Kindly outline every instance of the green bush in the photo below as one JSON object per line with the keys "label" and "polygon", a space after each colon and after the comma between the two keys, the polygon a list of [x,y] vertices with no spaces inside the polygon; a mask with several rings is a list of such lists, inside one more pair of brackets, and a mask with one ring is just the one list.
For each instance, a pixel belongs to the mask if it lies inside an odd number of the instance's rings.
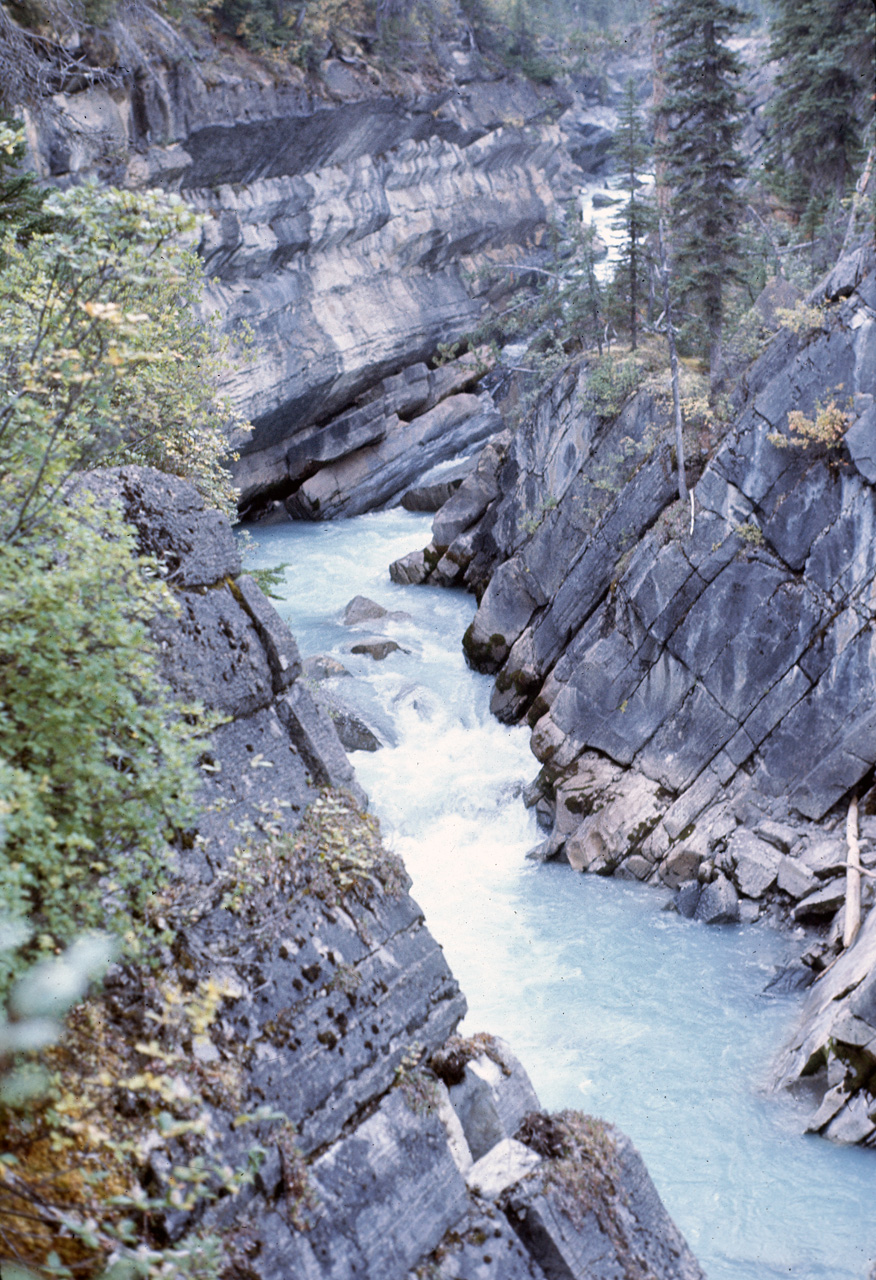
{"label": "green bush", "polygon": [[129,929],[129,913],[139,914],[161,880],[167,834],[192,816],[186,798],[192,787],[192,730],[174,708],[158,675],[156,657],[147,632],[147,618],[169,604],[167,591],[135,553],[134,534],[117,513],[99,511],[89,502],[60,509],[41,528],[40,539],[3,548],[0,581],[0,810],[5,816],[6,847],[0,869],[0,914],[30,919],[42,950],[53,950],[85,928],[103,925],[108,912],[120,933]]}
{"label": "green bush", "polygon": [[607,419],[617,416],[625,402],[641,383],[644,375],[642,367],[633,359],[617,360],[610,356],[606,356],[594,362],[589,372],[585,399],[586,407],[601,417]]}
{"label": "green bush", "polygon": [[[64,192],[52,192],[42,202],[41,217],[48,227],[23,238],[11,217],[0,235],[0,307],[4,320],[0,335],[0,544],[30,536],[75,471],[94,465],[130,461],[153,465],[191,480],[210,501],[230,512],[235,504],[230,480],[222,464],[225,424],[235,416],[229,404],[217,399],[215,385],[223,365],[223,353],[214,345],[212,328],[195,314],[203,277],[198,259],[185,243],[195,232],[197,220],[178,197],[128,192],[86,184]],[[17,134],[0,124],[0,161]]]}
{"label": "green bush", "polygon": [[0,917],[28,922],[32,941],[0,956],[0,998],[33,951],[55,952],[83,929],[107,923],[132,937],[143,924],[146,902],[162,885],[168,835],[191,819],[198,713],[176,707],[159,675],[157,651],[148,631],[148,619],[175,606],[153,563],[136,555],[134,534],[117,511],[101,509],[75,485],[77,474],[93,465],[134,460],[187,477],[214,503],[231,509],[233,493],[221,460],[228,409],[216,400],[215,381],[222,363],[193,308],[200,282],[198,262],[185,244],[197,224],[179,199],[83,186],[64,192],[41,192],[10,168],[20,156],[20,132],[0,123],[0,309],[5,320],[0,331],[0,815],[6,835],[0,872]]}

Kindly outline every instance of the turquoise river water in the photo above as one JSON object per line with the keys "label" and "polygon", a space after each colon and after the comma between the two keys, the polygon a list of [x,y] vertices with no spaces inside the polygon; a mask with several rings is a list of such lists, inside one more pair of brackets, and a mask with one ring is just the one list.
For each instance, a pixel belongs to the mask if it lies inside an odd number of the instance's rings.
{"label": "turquoise river water", "polygon": [[[403,856],[413,880],[413,890],[469,1001],[464,1031],[488,1030],[510,1040],[547,1108],[579,1107],[621,1127],[639,1146],[662,1198],[711,1280],[865,1280],[876,1257],[876,1155],[800,1135],[801,1114],[793,1100],[771,1096],[766,1087],[771,1059],[794,1020],[800,997],[766,997],[764,988],[796,943],[766,927],[705,927],[663,910],[669,894],[645,886],[577,874],[567,866],[528,863],[524,853],[541,838],[520,794],[538,770],[525,730],[502,727],[489,715],[490,680],[467,669],[459,643],[476,605],[466,593],[392,585],[387,570],[392,559],[429,542],[431,518],[396,510],[328,524],[289,524],[253,529],[248,567],[286,566],[276,605],[297,635],[302,654],[332,653],[352,673],[329,686],[376,725],[389,746],[351,757],[391,846]],[[410,616],[375,625],[404,648],[381,662],[349,651],[369,628],[341,626],[342,607],[357,593]]]}

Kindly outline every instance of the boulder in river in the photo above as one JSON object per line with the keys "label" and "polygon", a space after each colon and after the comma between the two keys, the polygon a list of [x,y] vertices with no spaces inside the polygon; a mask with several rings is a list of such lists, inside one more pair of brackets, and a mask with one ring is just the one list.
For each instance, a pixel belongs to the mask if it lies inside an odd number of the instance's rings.
{"label": "boulder in river", "polygon": [[407,652],[396,641],[389,639],[377,638],[360,642],[352,646],[351,652],[355,654],[368,655],[376,661],[382,661],[395,652]]}
{"label": "boulder in river", "polygon": [[694,916],[698,920],[706,924],[736,923],[739,919],[740,912],[738,896],[734,887],[724,876],[718,875],[715,880],[704,885],[699,896]]}
{"label": "boulder in river", "polygon": [[358,594],[346,605],[342,618],[342,623],[346,626],[352,626],[364,621],[371,621],[387,616],[387,609],[383,606],[367,597]]}

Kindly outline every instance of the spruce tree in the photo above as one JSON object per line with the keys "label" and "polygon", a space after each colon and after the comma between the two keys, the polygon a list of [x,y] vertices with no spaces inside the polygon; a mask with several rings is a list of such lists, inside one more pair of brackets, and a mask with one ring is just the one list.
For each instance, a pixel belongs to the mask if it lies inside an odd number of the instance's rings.
{"label": "spruce tree", "polygon": [[0,233],[10,227],[14,228],[19,243],[26,243],[31,236],[46,231],[52,223],[43,212],[42,207],[50,190],[39,183],[34,173],[23,168],[26,150],[23,132],[16,122],[0,113]]}
{"label": "spruce tree", "polygon": [[622,185],[627,192],[627,200],[614,221],[615,227],[624,233],[614,283],[615,297],[622,306],[628,321],[632,350],[637,349],[638,303],[647,289],[647,267],[644,245],[645,238],[653,226],[653,211],[641,196],[639,174],[643,171],[649,152],[638,108],[634,82],[631,77],[627,82],[620,118],[615,153],[618,165],[623,175]]}
{"label": "spruce tree", "polygon": [[671,228],[674,284],[686,311],[692,311],[704,329],[709,360],[711,395],[715,397],[720,379],[725,286],[733,278],[739,251],[739,228],[745,206],[738,185],[746,170],[738,147],[742,118],[737,86],[742,64],[727,42],[748,18],[736,5],[718,0],[668,0],[657,9],[665,54],[666,97],[662,107],[670,121],[669,136],[661,151],[671,195]]}
{"label": "spruce tree", "polygon": [[778,63],[777,92],[768,110],[773,125],[767,164],[773,186],[801,214],[812,203],[816,212],[822,211],[831,198],[841,199],[850,187],[855,166],[862,152],[863,134],[873,113],[869,101],[873,90],[876,19],[872,0],[774,0],[776,11],[771,27],[770,57]]}

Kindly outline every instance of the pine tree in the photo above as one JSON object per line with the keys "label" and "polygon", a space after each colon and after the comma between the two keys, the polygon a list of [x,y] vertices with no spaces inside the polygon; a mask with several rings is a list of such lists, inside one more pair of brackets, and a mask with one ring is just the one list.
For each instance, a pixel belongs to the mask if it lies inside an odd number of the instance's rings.
{"label": "pine tree", "polygon": [[657,9],[665,53],[666,96],[663,107],[670,121],[669,137],[661,152],[671,193],[671,227],[674,283],[685,309],[693,312],[704,328],[709,357],[711,396],[716,395],[720,379],[725,286],[733,278],[739,251],[739,228],[745,206],[738,185],[746,170],[737,146],[742,122],[737,86],[742,64],[727,42],[747,18],[735,5],[718,0],[669,0]]}
{"label": "pine tree", "polygon": [[25,243],[33,235],[45,231],[50,224],[41,209],[50,190],[39,183],[34,173],[23,168],[26,148],[22,131],[14,121],[0,114],[0,233],[10,227],[14,228],[19,243]]}
{"label": "pine tree", "polygon": [[776,95],[769,109],[773,128],[767,164],[776,190],[801,214],[811,202],[820,211],[832,197],[839,201],[851,186],[855,166],[863,151],[862,139],[873,110],[867,105],[873,89],[876,22],[872,0],[775,0],[777,11],[771,26],[771,58],[779,64]]}
{"label": "pine tree", "polygon": [[637,104],[634,80],[627,81],[620,117],[615,153],[623,178],[622,184],[629,196],[613,225],[624,234],[614,281],[615,298],[623,305],[629,325],[632,351],[637,348],[638,305],[647,288],[647,266],[643,241],[653,227],[653,211],[641,196],[639,174],[643,170],[649,153]]}

